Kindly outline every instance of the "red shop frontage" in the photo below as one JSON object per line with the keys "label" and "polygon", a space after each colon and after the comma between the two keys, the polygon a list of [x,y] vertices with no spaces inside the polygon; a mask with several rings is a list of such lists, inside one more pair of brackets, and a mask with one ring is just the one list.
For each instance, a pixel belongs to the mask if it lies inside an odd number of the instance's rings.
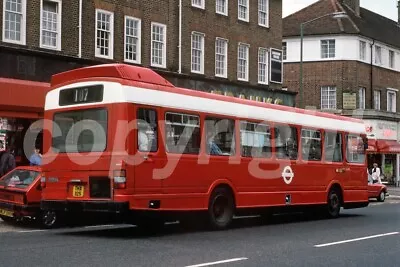
{"label": "red shop frontage", "polygon": [[[0,150],[9,149],[14,155],[18,165],[28,164],[27,158],[23,150],[23,143],[26,136],[37,136],[36,145],[42,147],[41,132],[42,130],[40,126],[33,129],[29,129],[33,122],[43,119],[45,96],[51,87],[49,83],[38,82],[23,80],[4,78],[0,78]],[[27,151],[28,157],[31,151]]]}

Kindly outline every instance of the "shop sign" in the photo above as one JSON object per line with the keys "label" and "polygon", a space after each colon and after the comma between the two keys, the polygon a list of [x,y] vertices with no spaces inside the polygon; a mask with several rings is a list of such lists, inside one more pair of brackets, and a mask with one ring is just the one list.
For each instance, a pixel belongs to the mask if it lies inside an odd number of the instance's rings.
{"label": "shop sign", "polygon": [[364,120],[365,125],[368,138],[387,140],[393,140],[397,141],[398,129],[398,124],[395,122],[390,121],[374,120]]}
{"label": "shop sign", "polygon": [[356,109],[356,93],[343,93],[343,109]]}

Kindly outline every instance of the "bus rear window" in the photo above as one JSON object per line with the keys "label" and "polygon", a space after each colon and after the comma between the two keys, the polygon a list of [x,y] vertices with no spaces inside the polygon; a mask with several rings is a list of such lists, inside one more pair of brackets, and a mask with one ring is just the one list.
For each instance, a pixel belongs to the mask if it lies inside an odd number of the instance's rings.
{"label": "bus rear window", "polygon": [[[56,113],[54,116],[54,123],[56,124],[53,128],[53,133],[52,146],[53,150],[57,150],[61,153],[72,152],[101,152],[105,150],[107,142],[107,111],[104,109],[88,109],[84,110],[80,110]],[[61,132],[61,134],[56,131],[57,125]]]}

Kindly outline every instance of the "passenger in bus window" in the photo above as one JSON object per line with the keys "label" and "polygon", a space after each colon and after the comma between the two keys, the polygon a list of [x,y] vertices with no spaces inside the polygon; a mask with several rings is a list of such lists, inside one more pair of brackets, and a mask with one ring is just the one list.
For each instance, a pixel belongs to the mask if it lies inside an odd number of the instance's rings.
{"label": "passenger in bus window", "polygon": [[139,151],[149,151],[149,139],[144,128],[138,130],[138,147]]}
{"label": "passenger in bus window", "polygon": [[210,155],[222,155],[223,153],[222,151],[216,143],[215,143],[214,139],[214,135],[211,131],[210,133],[209,131],[207,139],[208,151]]}

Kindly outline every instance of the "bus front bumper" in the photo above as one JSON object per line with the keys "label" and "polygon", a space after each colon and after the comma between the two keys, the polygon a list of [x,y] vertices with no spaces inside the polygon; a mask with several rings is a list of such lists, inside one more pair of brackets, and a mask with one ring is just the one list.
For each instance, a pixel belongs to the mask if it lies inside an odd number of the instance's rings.
{"label": "bus front bumper", "polygon": [[128,212],[129,208],[129,202],[118,202],[96,201],[65,201],[41,200],[41,209],[44,210],[62,211],[71,212],[99,212],[120,213],[124,213]]}

